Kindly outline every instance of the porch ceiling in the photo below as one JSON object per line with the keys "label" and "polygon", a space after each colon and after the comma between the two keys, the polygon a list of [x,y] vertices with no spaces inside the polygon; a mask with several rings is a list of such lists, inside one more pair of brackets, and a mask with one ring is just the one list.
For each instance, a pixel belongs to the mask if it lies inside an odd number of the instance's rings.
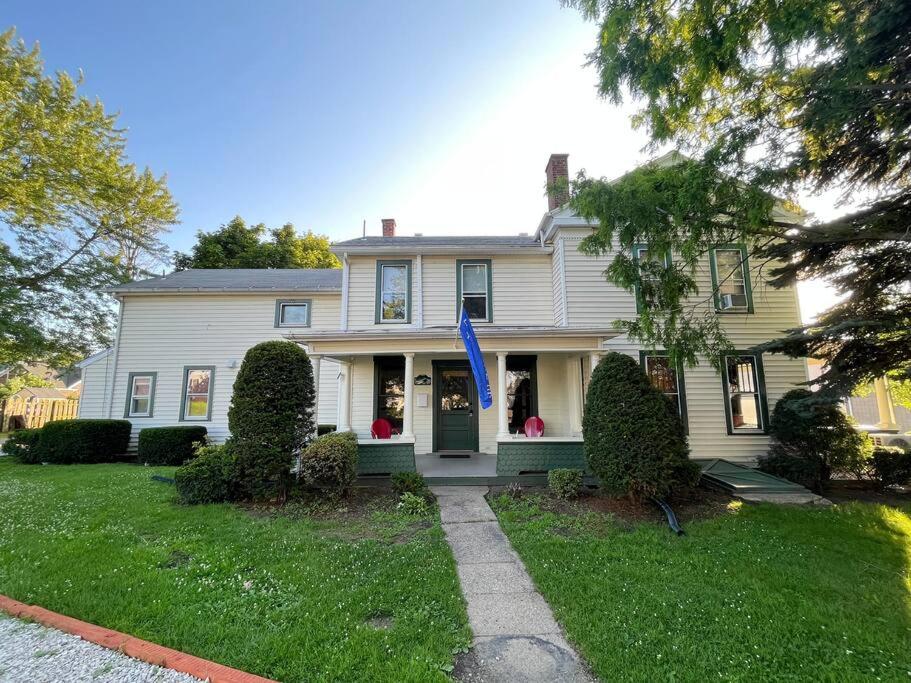
{"label": "porch ceiling", "polygon": [[[369,355],[381,352],[448,353],[464,351],[462,341],[455,327],[441,328],[363,330],[342,332],[338,331],[318,331],[286,335],[287,339],[306,345],[311,353],[320,354]],[[484,353],[529,351],[542,352],[583,352],[602,351],[604,342],[618,335],[618,331],[611,328],[506,327],[478,326],[474,328],[481,349]]]}

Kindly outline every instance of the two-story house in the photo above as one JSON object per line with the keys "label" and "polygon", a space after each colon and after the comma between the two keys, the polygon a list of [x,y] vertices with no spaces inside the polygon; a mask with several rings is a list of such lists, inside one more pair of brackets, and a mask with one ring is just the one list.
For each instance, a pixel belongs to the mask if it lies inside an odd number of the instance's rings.
{"label": "two-story house", "polygon": [[[801,322],[795,289],[773,289],[744,263],[744,245],[718,245],[699,271],[700,291],[710,294],[720,282],[719,292],[700,305],[713,309],[738,350],[725,358],[720,375],[706,360],[694,368],[672,368],[661,352],[640,348],[612,326],[613,320],[636,316],[636,296],[604,280],[603,272],[612,255],[596,258],[579,253],[578,244],[594,228],[565,207],[565,196],[550,196],[549,209],[533,234],[502,236],[398,236],[394,220],[383,220],[383,234],[338,242],[331,248],[344,264],[341,270],[192,270],[112,288],[121,305],[116,345],[84,368],[83,417],[125,417],[135,428],[185,422],[206,424],[214,441],[227,438],[227,411],[234,379],[246,349],[258,342],[282,337],[304,345],[318,377],[318,421],[358,433],[362,474],[380,474],[415,468],[431,475],[440,473],[440,457],[468,455],[460,471],[469,476],[511,476],[568,466],[582,467],[581,426],[587,382],[601,354],[613,350],[632,355],[677,406],[688,430],[693,457],[751,461],[767,450],[768,410],[783,393],[807,379],[806,362],[773,355],[762,356],[745,350]],[[463,304],[472,320],[490,377],[493,406],[483,411],[456,324]],[[548,184],[567,175],[567,155],[552,155],[546,169]],[[377,417],[389,420],[397,433],[390,439],[372,439],[370,426]],[[528,438],[521,431],[529,416],[539,416],[545,424],[544,437]]]}

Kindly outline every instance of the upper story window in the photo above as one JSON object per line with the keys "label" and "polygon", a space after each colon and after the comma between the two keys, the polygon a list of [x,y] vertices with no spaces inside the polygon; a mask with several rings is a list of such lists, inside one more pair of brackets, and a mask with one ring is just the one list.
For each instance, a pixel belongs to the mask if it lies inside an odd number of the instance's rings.
{"label": "upper story window", "polygon": [[126,404],[124,417],[153,417],[154,394],[156,377],[156,372],[137,372],[129,374]]}
{"label": "upper story window", "polygon": [[409,323],[411,316],[411,261],[377,261],[376,310],[376,323]]}
{"label": "upper story window", "polygon": [[211,419],[212,407],[212,398],[214,386],[214,366],[194,367],[188,366],[184,368],[183,391],[180,419],[186,421],[206,421]]}
{"label": "upper story window", "polygon": [[310,326],[311,312],[311,300],[276,300],[275,321],[275,327],[306,327]]}
{"label": "upper story window", "polygon": [[493,305],[492,300],[492,272],[490,260],[456,260],[457,315],[461,315],[461,307],[464,306],[470,320],[492,322]]}
{"label": "upper story window", "polygon": [[725,406],[729,434],[765,432],[767,411],[763,370],[760,356],[741,352],[724,355],[723,362],[723,386],[725,397]]}
{"label": "upper story window", "polygon": [[716,311],[723,312],[738,312],[753,313],[753,308],[751,287],[746,247],[741,244],[713,248],[710,252],[710,264]]}
{"label": "upper story window", "polygon": [[673,365],[669,356],[659,353],[653,353],[642,351],[640,355],[640,363],[653,386],[661,391],[673,404],[685,427],[687,426],[686,402],[684,379],[682,369]]}
{"label": "upper story window", "polygon": [[[638,244],[633,246],[632,252],[634,260],[637,264],[646,263],[650,261],[660,262],[663,268],[670,268],[671,264],[671,259],[670,252],[666,252],[663,259],[658,258],[652,254],[646,245]],[[637,312],[641,312],[645,306],[645,302],[641,288],[637,286],[635,291]],[[657,283],[657,277],[649,273],[643,273],[641,279]]]}

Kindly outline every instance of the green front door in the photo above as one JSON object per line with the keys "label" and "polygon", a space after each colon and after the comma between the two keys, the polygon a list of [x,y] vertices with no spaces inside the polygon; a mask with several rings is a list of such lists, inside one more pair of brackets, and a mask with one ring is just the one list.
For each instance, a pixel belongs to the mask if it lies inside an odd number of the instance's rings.
{"label": "green front door", "polygon": [[467,362],[457,361],[439,361],[434,363],[435,374],[434,393],[436,416],[435,451],[478,451],[477,409],[476,388],[470,367]]}

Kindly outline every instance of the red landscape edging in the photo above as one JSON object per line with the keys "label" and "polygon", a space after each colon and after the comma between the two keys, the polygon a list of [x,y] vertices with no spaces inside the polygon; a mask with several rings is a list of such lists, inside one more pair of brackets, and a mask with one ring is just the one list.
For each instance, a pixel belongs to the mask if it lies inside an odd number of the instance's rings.
{"label": "red landscape edging", "polygon": [[27,605],[0,594],[0,609],[14,617],[25,618],[79,637],[85,640],[122,653],[144,662],[181,672],[214,683],[276,683],[275,681],[165,647],[109,629],[92,624],[33,605]]}

